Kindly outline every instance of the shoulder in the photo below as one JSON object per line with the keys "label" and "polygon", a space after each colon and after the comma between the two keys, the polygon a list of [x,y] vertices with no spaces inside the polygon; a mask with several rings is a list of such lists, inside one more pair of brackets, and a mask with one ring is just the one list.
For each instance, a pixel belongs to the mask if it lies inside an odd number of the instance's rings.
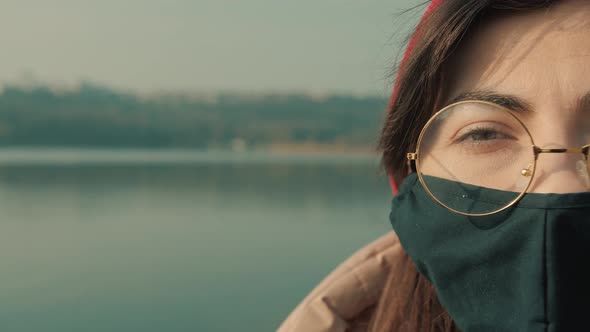
{"label": "shoulder", "polygon": [[395,233],[389,232],[359,250],[339,265],[307,295],[282,324],[278,331],[282,332],[315,331],[343,331],[351,329],[356,321],[367,313],[367,309],[371,308],[378,300],[392,264],[402,253],[402,248]]}

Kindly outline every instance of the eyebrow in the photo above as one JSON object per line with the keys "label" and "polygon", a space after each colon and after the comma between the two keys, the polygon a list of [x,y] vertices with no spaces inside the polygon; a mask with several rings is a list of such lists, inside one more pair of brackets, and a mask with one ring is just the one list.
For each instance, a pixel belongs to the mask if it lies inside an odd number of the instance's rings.
{"label": "eyebrow", "polygon": [[[532,113],[533,109],[531,103],[519,97],[512,95],[500,93],[490,90],[475,90],[464,92],[453,98],[448,104],[448,105],[462,101],[475,100],[490,102],[502,106],[515,112],[525,114]],[[590,106],[590,93],[583,98],[587,106]]]}
{"label": "eyebrow", "polygon": [[[450,101],[447,105],[458,102],[472,100],[479,100],[494,103],[521,114],[529,114],[534,112],[533,109],[532,104],[526,100],[516,96],[507,94],[500,93],[490,90],[474,90],[461,93]],[[576,101],[575,112],[590,112],[590,91]]]}

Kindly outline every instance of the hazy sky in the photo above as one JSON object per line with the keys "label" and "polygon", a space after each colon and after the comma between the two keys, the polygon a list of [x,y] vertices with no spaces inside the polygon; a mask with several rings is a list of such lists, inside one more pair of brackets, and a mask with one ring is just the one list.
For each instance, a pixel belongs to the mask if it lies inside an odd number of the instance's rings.
{"label": "hazy sky", "polygon": [[147,92],[164,90],[199,91],[282,91],[331,92],[382,95],[389,89],[388,75],[399,48],[399,43],[420,12],[400,15],[400,11],[421,2],[413,0],[135,0],[3,0],[0,15],[0,40],[1,44],[0,83],[31,80],[61,84],[72,84],[86,80],[119,88]]}

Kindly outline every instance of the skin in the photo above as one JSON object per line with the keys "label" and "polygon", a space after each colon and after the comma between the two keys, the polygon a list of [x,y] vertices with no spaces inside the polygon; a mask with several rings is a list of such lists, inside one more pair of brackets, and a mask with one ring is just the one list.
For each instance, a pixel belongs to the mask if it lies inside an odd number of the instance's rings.
{"label": "skin", "polygon": [[[517,100],[521,105],[514,107],[518,117],[528,128],[536,145],[543,148],[579,147],[590,143],[590,2],[581,0],[561,1],[552,8],[498,18],[476,27],[466,38],[451,59],[447,72],[448,82],[443,105],[450,103],[462,94],[473,91],[493,92]],[[576,164],[584,156],[576,153],[540,154],[530,192],[549,193],[563,193],[589,191],[588,184]]]}

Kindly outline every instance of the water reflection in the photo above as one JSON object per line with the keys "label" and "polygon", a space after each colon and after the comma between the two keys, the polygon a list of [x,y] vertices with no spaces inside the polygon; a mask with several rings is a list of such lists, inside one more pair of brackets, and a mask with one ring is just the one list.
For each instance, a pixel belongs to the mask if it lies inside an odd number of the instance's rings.
{"label": "water reflection", "polygon": [[375,164],[369,161],[345,163],[218,163],[166,165],[104,165],[4,166],[0,168],[0,208],[3,213],[0,253],[3,264],[3,282],[0,288],[0,319],[7,331],[54,331],[73,330],[96,331],[181,331],[272,330],[310,287],[341,260],[361,245],[388,230],[387,217],[390,196],[384,178],[379,176]]}

